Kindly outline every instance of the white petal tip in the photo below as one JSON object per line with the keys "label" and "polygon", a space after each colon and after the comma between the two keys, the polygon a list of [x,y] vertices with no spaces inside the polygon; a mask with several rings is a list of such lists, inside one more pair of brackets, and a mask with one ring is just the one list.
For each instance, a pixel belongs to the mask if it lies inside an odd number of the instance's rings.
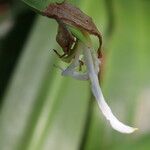
{"label": "white petal tip", "polygon": [[111,119],[110,121],[110,125],[111,123],[112,128],[122,133],[129,134],[130,134],[138,130],[138,128],[134,128],[126,125],[119,121],[120,120],[115,119],[114,121],[113,119],[113,123]]}
{"label": "white petal tip", "polygon": [[130,129],[122,132],[122,133],[129,134],[130,134],[138,130],[138,128],[134,128],[130,127]]}
{"label": "white petal tip", "polygon": [[136,128],[132,128],[132,130],[133,131],[129,132],[129,134],[134,132],[140,129]]}

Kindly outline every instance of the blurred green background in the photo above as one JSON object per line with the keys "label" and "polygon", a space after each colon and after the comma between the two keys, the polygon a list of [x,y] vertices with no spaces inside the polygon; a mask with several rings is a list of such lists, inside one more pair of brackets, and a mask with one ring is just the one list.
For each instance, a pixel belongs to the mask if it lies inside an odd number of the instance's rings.
{"label": "blurred green background", "polygon": [[59,70],[53,66],[55,65],[64,66],[51,49],[60,49],[55,40],[57,29],[57,23],[53,20],[38,15],[23,2],[15,0],[5,0],[0,2],[0,150],[128,150],[149,150],[150,148],[150,60],[150,44],[149,40],[150,32],[150,0],[72,0],[70,1],[79,7],[90,16],[92,17],[103,36],[103,68],[101,78],[101,84],[106,99],[116,116],[125,123],[139,128],[138,131],[130,135],[121,134],[113,130],[103,116],[98,107],[96,102],[92,96],[88,82],[82,81],[78,81],[68,77],[62,77]]}

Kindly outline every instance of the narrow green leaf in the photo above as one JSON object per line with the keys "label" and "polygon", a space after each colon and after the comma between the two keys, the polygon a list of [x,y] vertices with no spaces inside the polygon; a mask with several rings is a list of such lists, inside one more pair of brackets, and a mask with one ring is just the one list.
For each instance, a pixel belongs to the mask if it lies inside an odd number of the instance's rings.
{"label": "narrow green leaf", "polygon": [[[74,80],[69,78],[61,77],[59,70],[52,65],[57,63],[56,56],[53,52],[49,53],[49,49],[56,48],[56,43],[55,39],[57,26],[55,22],[44,17],[40,17],[34,26],[27,43],[25,46],[23,54],[21,56],[15,71],[8,89],[5,95],[4,102],[1,113],[0,120],[0,149],[2,150],[6,149],[17,150],[38,150],[57,149],[58,146],[65,150],[70,149],[75,150],[79,147],[81,142],[84,129],[89,98],[90,93],[89,92],[88,83]],[[57,141],[61,141],[58,143],[61,145],[58,145]],[[65,65],[61,63],[60,65]]]}
{"label": "narrow green leaf", "polygon": [[42,1],[34,0],[21,0],[23,1],[32,8],[36,10],[37,11],[41,12],[42,11],[47,7],[49,3],[54,2],[61,2],[64,0],[40,0]]}
{"label": "narrow green leaf", "polygon": [[[32,8],[39,12],[43,11],[50,3],[56,3],[54,2],[60,3],[64,1],[65,0],[38,0],[40,1],[36,0],[21,0],[24,2]],[[79,0],[74,1],[76,0],[68,0],[68,2],[75,4],[77,4]]]}
{"label": "narrow green leaf", "polygon": [[[150,73],[149,68],[150,63],[149,54],[149,50],[150,46],[149,39],[150,32],[148,28],[150,26],[149,13],[149,1],[123,1],[119,1],[115,0],[107,6],[109,3],[102,3],[102,0],[100,5],[107,9],[103,11],[110,15],[105,18],[107,23],[107,18],[111,18],[110,23],[110,27],[108,24],[104,24],[105,27],[109,27],[112,32],[107,34],[109,37],[103,32],[105,38],[107,38],[107,44],[106,41],[104,47],[105,63],[105,71],[103,75],[103,87],[104,94],[108,103],[112,106],[112,110],[119,116],[120,120],[132,123],[135,118],[134,116],[135,110],[137,103],[135,102],[139,99],[139,95],[144,91],[145,87],[149,88],[150,84],[148,75],[149,77]],[[141,132],[140,130],[135,134],[126,136],[111,130],[110,125],[103,128],[95,111],[91,120],[89,129],[89,133],[87,137],[85,146],[85,150],[100,149],[112,149],[113,145],[115,149],[132,149],[132,145],[134,145],[136,149],[142,150],[148,148],[148,141],[146,144],[147,145],[145,148],[141,143],[140,148],[136,146],[135,137]],[[90,10],[91,16],[97,18],[97,23],[104,23],[103,21],[99,21],[103,18],[97,16],[104,13],[97,13],[98,2],[94,4],[91,1],[91,5],[84,5],[86,11]],[[106,10],[110,7],[113,10]],[[134,121],[134,127],[136,124]],[[106,29],[107,32],[107,28],[103,28]],[[135,117],[138,118],[138,116]]]}
{"label": "narrow green leaf", "polygon": [[46,74],[50,73],[49,72],[49,68],[53,68],[53,56],[49,54],[49,49],[52,49],[55,45],[55,41],[54,37],[56,32],[56,24],[49,21],[45,18],[40,18],[37,22],[34,29],[31,33],[31,37],[29,38],[28,43],[25,47],[24,53],[21,55],[20,60],[15,71],[8,89],[5,95],[4,102],[1,112],[0,123],[0,149],[9,149],[16,150],[22,138],[25,133],[27,125],[32,123],[28,121],[36,103],[38,97],[41,92],[41,88],[45,81]]}

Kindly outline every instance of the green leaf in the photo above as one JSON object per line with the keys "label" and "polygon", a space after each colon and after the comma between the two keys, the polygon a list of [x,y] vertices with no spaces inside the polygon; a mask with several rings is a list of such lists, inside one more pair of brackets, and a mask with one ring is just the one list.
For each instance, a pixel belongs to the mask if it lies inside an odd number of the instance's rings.
{"label": "green leaf", "polygon": [[[23,150],[51,149],[58,146],[57,142],[58,140],[62,149],[75,149],[80,146],[80,141],[82,138],[83,131],[85,124],[87,108],[88,108],[89,90],[87,82],[82,82],[71,79],[66,78],[61,76],[59,70],[52,65],[57,63],[56,55],[51,51],[49,54],[49,49],[52,49],[56,47],[55,37],[56,33],[56,23],[48,19],[49,18],[40,17],[37,21],[31,33],[27,43],[24,48],[24,52],[21,56],[8,89],[5,95],[4,102],[1,112],[0,123],[0,149]],[[71,141],[71,145],[67,144],[67,139]],[[50,139],[51,144],[47,143]],[[52,141],[56,141],[55,145]],[[76,96],[73,95],[76,93]],[[62,63],[59,65],[63,65]],[[84,92],[80,91],[84,90]]]}
{"label": "green leaf", "polygon": [[[149,122],[140,121],[140,117],[137,109],[140,101],[144,103],[145,96],[149,98],[149,94],[143,96],[143,92],[148,91],[149,92],[150,82],[149,78],[150,74],[150,58],[150,44],[149,40],[150,30],[149,31],[150,23],[149,17],[150,11],[149,7],[150,1],[145,1],[135,0],[131,1],[117,0],[107,2],[104,0],[97,0],[91,1],[84,0],[80,1],[68,1],[78,4],[78,7],[92,17],[103,34],[104,44],[104,55],[105,60],[102,87],[106,99],[120,120],[130,124],[134,123],[134,125],[141,124],[144,130],[139,129],[138,134],[128,135],[124,135],[112,130],[109,125],[106,125],[106,121],[102,118],[96,102],[89,106],[90,94],[89,85],[85,82],[77,81],[71,78],[61,77],[60,72],[57,68],[53,67],[53,64],[64,66],[67,64],[62,64],[53,53],[48,49],[58,48],[55,40],[57,24],[52,20],[45,17],[39,17],[33,27],[26,44],[25,44],[23,52],[19,59],[5,95],[4,100],[0,114],[0,150],[59,150],[80,150],[78,149],[89,150],[109,149],[122,150],[128,149],[135,150],[148,150],[150,146],[149,130],[146,130],[145,127]],[[39,12],[43,10],[52,1],[44,0],[40,1],[32,0],[24,0],[29,6]],[[80,32],[72,31],[80,37]],[[147,112],[145,106],[142,112]],[[136,118],[140,122],[136,123]],[[148,116],[146,114],[142,119]],[[148,134],[147,138],[144,134]],[[90,112],[88,108],[92,109]]]}
{"label": "green leaf", "polygon": [[[144,105],[144,98],[142,93],[149,89],[150,83],[149,77],[150,73],[149,69],[150,63],[149,59],[150,51],[149,52],[150,45],[149,40],[150,30],[147,28],[150,26],[149,15],[149,1],[122,1],[124,0],[119,1],[115,0],[110,3],[102,3],[104,1],[101,1],[101,6],[106,9],[106,13],[109,15],[105,19],[110,17],[110,23],[105,20],[105,23],[109,23],[110,25],[104,23],[104,27],[110,27],[108,28],[103,28],[107,32],[102,32],[104,36],[104,59],[105,57],[104,66],[104,74],[101,76],[103,77],[102,88],[104,92],[105,97],[112,109],[121,121],[125,122],[138,128],[138,124],[134,120],[138,118],[141,119],[137,110],[136,111],[138,100],[143,101],[143,107]],[[102,124],[98,118],[97,113],[102,113],[93,110],[93,115],[91,120],[88,134],[86,139],[85,150],[100,149],[105,149],[110,150],[114,145],[114,149],[132,149],[132,144],[135,148],[142,150],[148,148],[148,142],[145,142],[146,146],[144,146],[144,141],[138,148],[138,144],[135,141],[135,139],[140,138],[142,133],[144,134],[141,129],[136,133],[132,135],[123,135],[116,132],[111,129],[109,125],[107,127],[105,120]],[[101,11],[101,9],[96,9],[96,6],[100,6],[98,1],[93,4],[92,1],[90,6],[85,4],[85,10],[91,10],[90,13],[93,18],[97,18],[96,22],[101,23],[103,27],[104,20],[100,21],[103,17],[97,15],[100,15],[104,12],[99,13],[96,11]],[[139,122],[143,127],[150,122],[147,119],[147,122]],[[107,40],[105,43],[105,38]],[[127,147],[124,145],[128,145]]]}
{"label": "green leaf", "polygon": [[42,11],[47,7],[49,3],[54,2],[61,2],[64,0],[44,0],[40,1],[36,0],[21,0],[23,1],[32,8],[36,10],[37,11],[41,12]]}
{"label": "green leaf", "polygon": [[[60,3],[64,1],[65,0],[40,0],[42,1],[34,0],[21,0],[23,1],[32,8],[39,12],[43,11],[50,3],[56,3],[54,2]],[[78,2],[78,0],[74,1],[76,0],[69,0],[70,3],[77,4]]]}

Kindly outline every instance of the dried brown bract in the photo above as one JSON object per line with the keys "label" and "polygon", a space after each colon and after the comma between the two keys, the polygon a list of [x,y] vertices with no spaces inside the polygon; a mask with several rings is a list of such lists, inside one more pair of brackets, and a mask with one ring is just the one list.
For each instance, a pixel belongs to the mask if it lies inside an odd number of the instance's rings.
{"label": "dried brown bract", "polygon": [[59,21],[58,22],[59,26],[58,27],[58,32],[56,38],[56,40],[61,47],[62,47],[65,54],[68,54],[70,51],[72,46],[75,41],[75,37],[72,35],[70,31],[68,31],[68,30],[63,22]]}
{"label": "dried brown bract", "polygon": [[[65,2],[59,3],[52,3],[44,10],[43,15],[48,16],[46,17],[52,18],[58,21],[59,25],[59,28],[57,37],[57,41],[63,49],[64,51],[68,50],[73,43],[71,32],[70,34],[66,29],[64,25],[66,24],[67,25],[75,27],[81,30],[81,31],[85,31],[89,33],[90,34],[97,36],[99,39],[99,43],[100,43],[99,47],[98,52],[100,52],[102,43],[102,38],[100,33],[97,28],[93,22],[92,18],[88,16],[84,13],[78,8],[64,1]],[[63,42],[62,36],[64,37],[64,41]],[[62,25],[63,23],[63,27]],[[60,33],[61,32],[63,33]]]}

